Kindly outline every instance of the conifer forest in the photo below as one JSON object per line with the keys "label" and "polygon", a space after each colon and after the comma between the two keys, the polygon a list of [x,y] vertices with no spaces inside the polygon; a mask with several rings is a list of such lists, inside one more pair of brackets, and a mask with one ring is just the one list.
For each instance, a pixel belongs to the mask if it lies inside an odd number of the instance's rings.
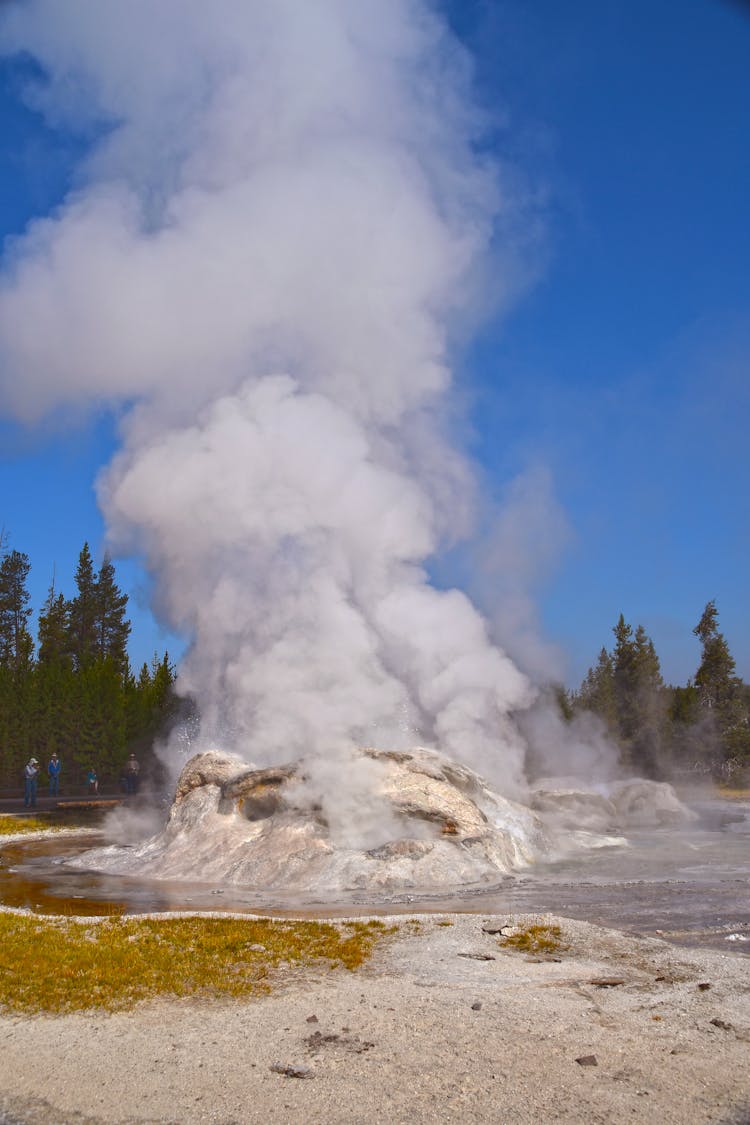
{"label": "conifer forest", "polygon": [[54,580],[38,613],[36,640],[32,632],[32,608],[27,583],[31,565],[27,555],[6,545],[0,556],[0,789],[18,788],[25,763],[34,755],[39,761],[43,773],[53,751],[62,759],[61,792],[81,791],[88,769],[95,769],[101,788],[117,788],[127,756],[135,752],[146,774],[152,759],[154,740],[163,730],[176,705],[172,690],[174,671],[166,653],[135,671],[130,666],[127,649],[131,628],[127,615],[128,597],[118,587],[114,566],[107,556],[97,571],[87,543],[81,549],[75,574],[75,594],[70,600],[57,590]]}
{"label": "conifer forest", "polygon": [[558,692],[561,707],[569,720],[582,711],[596,714],[620,749],[621,765],[631,773],[654,778],[690,775],[711,775],[717,780],[738,780],[750,771],[750,687],[736,673],[736,664],[720,627],[716,602],[708,601],[693,631],[701,646],[700,659],[694,675],[684,687],[664,684],[656,648],[641,624],[634,629],[621,615],[613,628],[614,644],[609,650],[604,646],[576,692]]}
{"label": "conifer forest", "polygon": [[[107,556],[97,570],[86,542],[80,552],[74,577],[75,595],[68,600],[53,583],[39,612],[36,638],[32,632],[32,609],[27,584],[31,564],[27,554],[8,547],[6,540],[0,553],[0,789],[17,788],[28,757],[36,756],[43,769],[54,751],[64,762],[63,791],[82,790],[88,769],[95,769],[102,787],[117,788],[128,754],[135,753],[148,772],[153,762],[153,746],[178,711],[173,688],[175,673],[167,652],[134,671],[127,656],[131,624],[127,616],[128,597],[118,587],[114,566]],[[708,601],[693,631],[701,646],[700,663],[686,686],[665,685],[656,648],[641,624],[633,628],[621,614],[613,629],[614,645],[602,648],[577,691],[556,690],[556,700],[564,718],[571,723],[582,713],[594,714],[618,749],[623,770],[654,778],[693,774],[731,781],[750,773],[750,686],[736,675],[735,662],[719,626],[717,606]]]}

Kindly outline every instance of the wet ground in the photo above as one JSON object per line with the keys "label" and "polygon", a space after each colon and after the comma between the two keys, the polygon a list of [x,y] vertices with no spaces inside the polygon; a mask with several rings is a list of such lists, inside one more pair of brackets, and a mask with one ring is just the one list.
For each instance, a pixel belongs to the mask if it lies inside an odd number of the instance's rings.
{"label": "wet ground", "polygon": [[280,915],[338,915],[451,911],[496,914],[546,911],[633,932],[655,935],[692,946],[707,946],[750,955],[750,802],[707,798],[689,802],[700,818],[690,828],[639,831],[631,834],[626,847],[608,848],[538,864],[491,887],[469,887],[438,893],[399,892],[391,895],[353,892],[332,899],[289,897],[281,893],[195,883],[152,881],[73,870],[61,862],[107,839],[84,837],[48,838],[0,846],[0,903],[39,912],[86,915],[164,911],[233,911]]}

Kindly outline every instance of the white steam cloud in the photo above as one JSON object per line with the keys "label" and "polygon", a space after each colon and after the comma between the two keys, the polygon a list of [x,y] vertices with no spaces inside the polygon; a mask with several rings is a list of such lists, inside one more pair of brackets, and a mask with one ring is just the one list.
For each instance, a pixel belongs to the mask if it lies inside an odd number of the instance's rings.
{"label": "white steam cloud", "polygon": [[496,172],[475,150],[477,118],[470,96],[470,69],[464,52],[427,0],[127,0],[32,0],[3,8],[0,47],[34,55],[47,75],[28,95],[52,123],[97,136],[63,205],[7,248],[0,283],[0,394],[4,408],[29,423],[56,409],[94,402],[125,404],[122,447],[99,487],[114,549],[142,551],[155,578],[159,608],[171,625],[193,638],[178,684],[198,699],[206,744],[215,738],[260,764],[302,755],[337,756],[355,742],[425,741],[483,771],[512,795],[522,783],[523,743],[509,716],[534,698],[528,681],[489,637],[483,620],[462,592],[431,587],[423,567],[440,545],[471,525],[471,475],[445,436],[450,408],[447,324],[472,311],[484,260],[492,248],[496,304],[508,299],[520,283],[511,237],[505,259],[492,240],[499,224],[512,232],[516,211]]}

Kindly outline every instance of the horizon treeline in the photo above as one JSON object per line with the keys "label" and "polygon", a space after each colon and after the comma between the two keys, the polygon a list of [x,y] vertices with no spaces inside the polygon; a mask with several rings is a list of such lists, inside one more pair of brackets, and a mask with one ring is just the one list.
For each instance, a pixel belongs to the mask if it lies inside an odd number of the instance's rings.
{"label": "horizon treeline", "polygon": [[[154,740],[177,714],[178,701],[172,689],[176,673],[166,652],[134,672],[126,652],[132,625],[126,615],[128,598],[117,585],[114,566],[107,555],[96,571],[87,542],[81,548],[74,577],[75,595],[69,599],[56,590],[54,578],[39,613],[36,641],[30,627],[32,612],[27,584],[31,565],[27,554],[10,549],[0,534],[0,788],[19,787],[24,765],[34,755],[44,769],[53,751],[63,760],[62,787],[82,785],[87,771],[92,766],[105,786],[118,784],[128,754],[134,752],[144,766],[151,763]],[[709,601],[693,631],[701,645],[701,658],[695,673],[684,686],[665,685],[654,644],[641,623],[634,628],[621,615],[613,628],[614,646],[604,647],[577,690],[556,692],[566,719],[586,711],[598,716],[619,748],[623,769],[655,779],[693,771],[727,779],[750,770],[750,686],[737,676],[735,662],[719,626],[716,603]]]}
{"label": "horizon treeline", "polygon": [[43,773],[53,751],[63,761],[62,788],[81,785],[90,766],[105,786],[118,784],[126,759],[132,751],[143,762],[150,758],[154,739],[174,710],[176,701],[171,689],[176,675],[166,652],[133,673],[126,650],[132,626],[126,615],[128,596],[118,587],[113,563],[107,555],[96,571],[87,542],[80,551],[74,578],[75,594],[69,600],[56,589],[54,578],[39,613],[36,641],[30,627],[32,612],[27,582],[31,566],[28,556],[0,541],[0,787],[18,787],[25,764],[32,755],[38,759]]}
{"label": "horizon treeline", "polygon": [[708,774],[726,781],[750,769],[750,686],[736,675],[736,666],[723,633],[719,632],[717,604],[709,600],[693,632],[701,644],[701,658],[694,675],[685,686],[665,685],[654,644],[641,624],[633,628],[621,615],[612,630],[615,640],[612,650],[602,647],[596,663],[588,671],[578,689],[561,695],[561,705],[567,719],[582,711],[594,712],[604,723],[611,738],[619,745],[622,766],[635,773],[656,779],[685,773]]}

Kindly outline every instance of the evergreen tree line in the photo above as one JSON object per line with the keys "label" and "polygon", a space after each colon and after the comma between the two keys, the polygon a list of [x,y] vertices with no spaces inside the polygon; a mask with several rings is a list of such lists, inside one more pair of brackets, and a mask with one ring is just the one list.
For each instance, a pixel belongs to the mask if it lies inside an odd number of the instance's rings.
{"label": "evergreen tree line", "polygon": [[114,566],[108,556],[96,571],[87,542],[81,550],[75,575],[75,594],[70,600],[56,590],[54,578],[38,618],[36,643],[30,628],[32,611],[27,583],[30,567],[29,556],[0,543],[0,788],[18,787],[25,763],[32,755],[38,759],[43,773],[53,751],[63,760],[62,789],[81,787],[88,768],[94,767],[103,786],[118,785],[127,756],[132,752],[147,766],[154,739],[175,707],[172,689],[175,673],[166,654],[133,674],[126,649],[132,626],[126,615],[128,598],[117,585]]}
{"label": "evergreen tree line", "polygon": [[598,714],[619,746],[623,765],[634,772],[655,778],[681,772],[710,773],[725,780],[750,768],[750,687],[735,674],[735,661],[718,626],[718,612],[714,601],[708,602],[693,632],[701,644],[701,660],[693,678],[684,686],[665,685],[655,647],[641,624],[633,630],[621,614],[613,630],[615,642],[611,652],[602,647],[596,664],[589,669],[581,685],[563,701],[569,715],[581,710]]}

